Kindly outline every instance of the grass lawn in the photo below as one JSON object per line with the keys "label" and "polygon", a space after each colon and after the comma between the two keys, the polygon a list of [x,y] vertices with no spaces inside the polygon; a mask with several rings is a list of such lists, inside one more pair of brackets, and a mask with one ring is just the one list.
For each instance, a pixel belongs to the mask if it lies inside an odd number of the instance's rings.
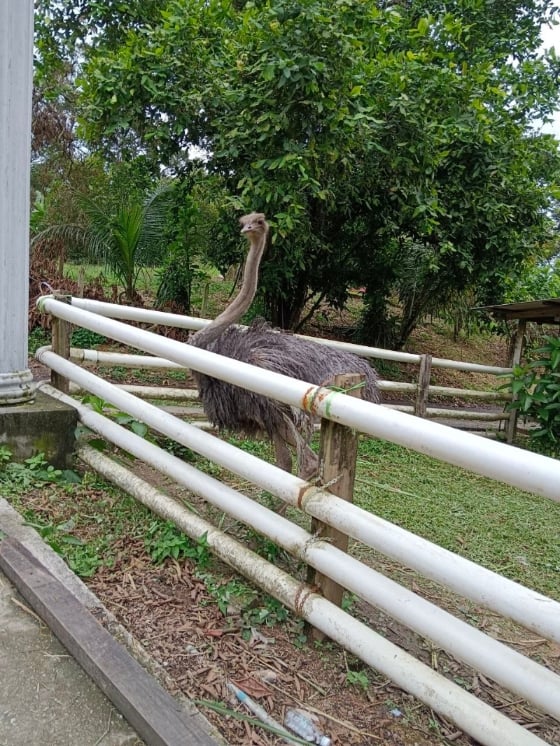
{"label": "grass lawn", "polygon": [[[103,285],[109,288],[114,284],[119,284],[113,273],[105,265],[87,264],[78,264],[66,262],[64,266],[64,275],[77,282],[80,278],[86,283],[101,277]],[[141,293],[147,293],[154,295],[157,289],[158,283],[157,273],[158,267],[141,267],[138,277],[137,290]]]}
{"label": "grass lawn", "polygon": [[423,455],[386,441],[365,438],[361,441],[355,497],[356,504],[451,551],[455,552],[521,583],[560,600],[560,505],[545,498],[533,495]]}

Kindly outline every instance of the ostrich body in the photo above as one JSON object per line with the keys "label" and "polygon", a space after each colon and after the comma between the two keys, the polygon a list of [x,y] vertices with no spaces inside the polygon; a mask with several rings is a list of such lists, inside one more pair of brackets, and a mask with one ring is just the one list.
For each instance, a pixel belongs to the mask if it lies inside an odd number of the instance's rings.
{"label": "ostrich body", "polygon": [[[365,375],[363,398],[373,402],[379,402],[376,372],[365,360],[357,356],[274,330],[264,320],[255,320],[247,329],[235,325],[249,307],[256,293],[260,263],[267,241],[269,228],[263,214],[252,213],[240,219],[241,233],[248,238],[250,246],[246,261],[241,290],[228,307],[207,326],[193,335],[189,341],[195,346],[272,371],[318,385],[329,385],[337,374],[354,373]],[[206,415],[213,424],[221,429],[243,432],[250,437],[265,432],[274,444],[277,465],[291,472],[292,458],[289,446],[296,448],[300,476],[307,480],[317,472],[318,458],[309,445],[313,430],[313,417],[307,413],[274,400],[200,373],[193,372]]]}

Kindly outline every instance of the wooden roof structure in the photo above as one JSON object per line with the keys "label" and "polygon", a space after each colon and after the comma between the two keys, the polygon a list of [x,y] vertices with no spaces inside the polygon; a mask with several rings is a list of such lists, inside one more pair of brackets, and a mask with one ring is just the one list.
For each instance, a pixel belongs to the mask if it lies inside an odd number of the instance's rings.
{"label": "wooden roof structure", "polygon": [[[532,322],[539,324],[555,324],[560,325],[560,298],[553,298],[504,304],[491,305],[473,308],[472,310],[488,312],[498,319],[510,321],[517,320],[517,326],[514,333],[513,340],[510,367],[514,368],[521,363],[525,341],[525,335],[527,323]],[[507,424],[506,439],[508,443],[512,443],[515,434],[517,421],[517,410],[510,417]]]}
{"label": "wooden roof structure", "polygon": [[518,320],[531,321],[541,324],[560,324],[560,297],[540,300],[493,305],[478,307],[472,310],[481,310],[488,311],[497,318],[507,320]]}

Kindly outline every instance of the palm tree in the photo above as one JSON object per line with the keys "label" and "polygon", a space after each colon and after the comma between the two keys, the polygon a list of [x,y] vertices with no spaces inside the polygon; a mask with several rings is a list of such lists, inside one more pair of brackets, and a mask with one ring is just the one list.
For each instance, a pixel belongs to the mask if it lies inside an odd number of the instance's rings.
{"label": "palm tree", "polygon": [[84,218],[84,224],[53,225],[38,234],[31,241],[31,246],[46,238],[61,238],[68,244],[82,247],[90,261],[101,263],[111,270],[124,290],[124,297],[131,302],[137,297],[136,284],[142,267],[151,266],[159,261],[164,247],[164,236],[172,184],[166,181],[160,183],[141,203],[130,197],[117,198],[113,203],[109,200],[96,200],[84,195],[78,196]]}

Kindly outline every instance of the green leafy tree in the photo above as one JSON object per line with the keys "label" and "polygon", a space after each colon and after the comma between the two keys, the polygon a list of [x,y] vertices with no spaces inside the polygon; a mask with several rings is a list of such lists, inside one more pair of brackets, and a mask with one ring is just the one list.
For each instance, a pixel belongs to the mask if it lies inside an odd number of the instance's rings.
{"label": "green leafy tree", "polygon": [[516,366],[509,385],[515,398],[508,408],[517,410],[522,417],[536,422],[538,427],[530,432],[530,438],[536,449],[555,457],[560,456],[560,337],[547,336],[544,345],[533,352],[531,361],[523,366]]}
{"label": "green leafy tree", "polygon": [[[92,18],[93,33],[80,36],[80,134],[106,154],[143,152],[179,173],[188,172],[193,144],[204,150],[207,171],[222,176],[233,209],[265,211],[273,226],[275,239],[262,273],[263,304],[271,320],[283,326],[298,326],[305,305],[323,300],[342,306],[352,283],[367,287],[361,334],[367,340],[400,347],[421,317],[464,291],[475,289],[487,300],[500,291],[505,277],[528,256],[538,255],[550,229],[549,214],[559,162],[556,140],[530,132],[533,123],[550,115],[558,100],[558,62],[553,54],[539,54],[539,28],[556,7],[547,0],[496,5],[488,0],[380,5],[372,0],[271,0],[255,3],[197,0],[170,0],[147,4],[131,1],[73,5]],[[45,33],[59,50],[70,32],[51,22]],[[53,2],[49,3],[51,15],[70,14]],[[396,299],[402,306],[402,315],[391,312]]]}
{"label": "green leafy tree", "polygon": [[188,313],[191,311],[193,284],[197,281],[208,280],[203,264],[209,254],[210,238],[217,214],[214,200],[220,196],[219,184],[206,177],[203,173],[193,172],[188,178],[174,179],[165,236],[166,248],[161,268],[158,273],[159,279],[156,301],[160,305],[169,304],[177,310]]}
{"label": "green leafy tree", "polygon": [[504,289],[503,302],[518,302],[560,297],[560,258],[555,257],[547,260],[531,260],[524,262],[520,269],[521,271],[508,277]]}

